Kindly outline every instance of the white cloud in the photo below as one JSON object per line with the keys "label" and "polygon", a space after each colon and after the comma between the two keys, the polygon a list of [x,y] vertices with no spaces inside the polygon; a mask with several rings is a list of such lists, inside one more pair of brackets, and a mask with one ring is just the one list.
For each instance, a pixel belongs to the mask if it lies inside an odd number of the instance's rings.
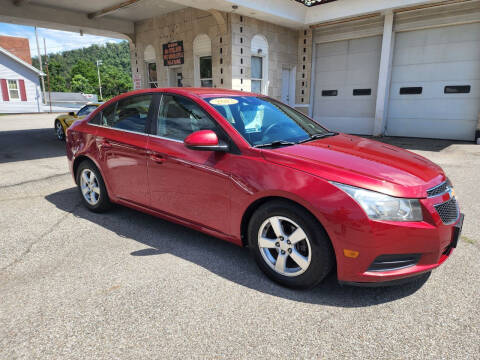
{"label": "white cloud", "polygon": [[[100,36],[96,36],[87,34],[81,35],[77,33],[42,28],[38,28],[38,33],[40,50],[42,55],[44,54],[44,44],[43,39],[45,38],[46,45],[48,53],[56,53],[69,50],[87,47],[93,44],[101,45],[108,43],[116,43],[123,40]],[[24,37],[29,39],[31,53],[32,57],[37,56],[37,44],[33,27],[1,23],[0,24],[0,35]]]}

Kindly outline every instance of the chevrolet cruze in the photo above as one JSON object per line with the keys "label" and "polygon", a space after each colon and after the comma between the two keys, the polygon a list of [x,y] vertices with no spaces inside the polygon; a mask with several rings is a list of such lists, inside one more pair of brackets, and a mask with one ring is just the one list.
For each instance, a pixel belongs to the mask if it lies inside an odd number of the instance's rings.
{"label": "chevrolet cruze", "polygon": [[399,148],[363,138],[329,131],[301,113],[278,101],[262,95],[217,89],[169,88],[142,90],[123,94],[102,105],[85,118],[74,123],[67,131],[67,155],[71,171],[85,206],[95,212],[106,211],[113,202],[176,222],[241,246],[248,246],[261,270],[274,281],[289,287],[308,288],[319,283],[335,268],[339,282],[360,285],[394,284],[417,277],[439,266],[450,256],[458,241],[463,220],[452,185],[440,167],[420,156]]}

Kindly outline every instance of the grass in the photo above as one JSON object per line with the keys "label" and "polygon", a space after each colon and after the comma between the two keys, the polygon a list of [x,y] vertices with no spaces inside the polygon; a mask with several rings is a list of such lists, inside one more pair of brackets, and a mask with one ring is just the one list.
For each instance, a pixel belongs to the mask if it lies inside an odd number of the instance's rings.
{"label": "grass", "polygon": [[475,240],[463,235],[461,236],[461,240],[463,240],[465,242],[472,244],[476,244],[476,241]]}

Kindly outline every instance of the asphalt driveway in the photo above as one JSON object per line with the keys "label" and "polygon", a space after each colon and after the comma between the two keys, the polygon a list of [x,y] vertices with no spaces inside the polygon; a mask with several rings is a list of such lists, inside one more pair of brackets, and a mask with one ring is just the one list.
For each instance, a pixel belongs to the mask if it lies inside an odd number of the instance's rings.
{"label": "asphalt driveway", "polygon": [[480,359],[480,288],[479,283],[480,255],[480,145],[427,140],[382,139],[412,150],[433,160],[444,168],[454,183],[466,219],[460,244],[448,261],[428,278],[399,287],[371,288],[340,287],[333,276],[319,287],[309,291],[291,291],[270,282],[257,268],[246,250],[174,224],[121,207],[100,215],[88,212],[81,204],[64,156],[64,144],[55,139],[53,131],[53,115],[0,116],[0,359],[31,358],[123,358],[329,358]]}

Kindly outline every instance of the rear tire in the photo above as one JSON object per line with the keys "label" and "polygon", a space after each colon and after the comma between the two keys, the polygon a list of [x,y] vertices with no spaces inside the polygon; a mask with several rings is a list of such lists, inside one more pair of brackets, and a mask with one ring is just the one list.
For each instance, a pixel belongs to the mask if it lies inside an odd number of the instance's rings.
{"label": "rear tire", "polygon": [[83,203],[88,210],[95,212],[105,212],[111,208],[111,204],[104,181],[98,169],[94,164],[94,163],[88,160],[84,160],[79,164],[76,175],[76,180]]}
{"label": "rear tire", "polygon": [[57,139],[61,141],[65,141],[65,132],[61,123],[59,120],[56,120],[55,123],[55,132]]}
{"label": "rear tire", "polygon": [[292,288],[311,288],[319,284],[330,272],[334,265],[334,252],[328,236],[322,226],[310,213],[300,206],[286,201],[279,200],[266,203],[256,210],[249,222],[248,233],[248,239],[250,250],[261,270],[272,280],[284,286]]}

